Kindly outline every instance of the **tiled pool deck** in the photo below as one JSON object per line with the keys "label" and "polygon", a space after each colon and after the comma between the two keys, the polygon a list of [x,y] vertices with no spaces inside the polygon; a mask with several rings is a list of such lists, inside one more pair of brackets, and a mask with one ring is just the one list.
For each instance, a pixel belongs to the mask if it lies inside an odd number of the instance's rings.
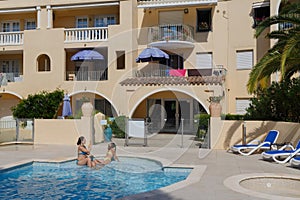
{"label": "tiled pool deck", "polygon": [[[260,154],[251,155],[246,157],[226,152],[225,150],[213,150],[199,149],[196,142],[192,140],[191,136],[184,136],[182,141],[181,136],[167,135],[162,134],[151,138],[148,142],[148,146],[144,147],[140,145],[131,145],[124,148],[124,140],[118,139],[113,140],[118,144],[118,156],[135,156],[155,159],[160,161],[166,166],[193,166],[195,169],[186,181],[159,190],[123,198],[126,199],[135,199],[192,200],[196,199],[215,200],[237,200],[241,199],[245,200],[262,199],[297,199],[295,198],[285,198],[278,196],[276,198],[265,196],[254,196],[249,193],[243,193],[237,192],[225,186],[223,181],[234,180],[229,178],[238,175],[257,174],[263,173],[270,174],[287,174],[291,176],[300,176],[300,169],[290,167],[290,163],[284,164],[278,164],[261,160]],[[77,152],[76,145],[72,146],[52,145],[7,145],[5,146],[0,146],[0,169],[35,160],[44,160],[59,161],[76,158]],[[107,147],[107,143],[102,143],[93,146],[92,150],[93,154],[100,157],[104,155]]]}

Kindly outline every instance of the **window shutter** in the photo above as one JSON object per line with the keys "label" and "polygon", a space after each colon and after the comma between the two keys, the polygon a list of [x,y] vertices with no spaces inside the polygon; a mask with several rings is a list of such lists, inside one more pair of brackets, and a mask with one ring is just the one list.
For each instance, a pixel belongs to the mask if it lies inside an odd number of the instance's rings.
{"label": "window shutter", "polygon": [[246,110],[249,106],[251,102],[249,99],[237,99],[236,102],[236,113],[239,114],[245,114],[246,112]]}
{"label": "window shutter", "polygon": [[237,51],[237,69],[251,69],[253,66],[253,51]]}
{"label": "window shutter", "polygon": [[212,69],[212,53],[197,53],[196,56],[196,68],[199,69]]}

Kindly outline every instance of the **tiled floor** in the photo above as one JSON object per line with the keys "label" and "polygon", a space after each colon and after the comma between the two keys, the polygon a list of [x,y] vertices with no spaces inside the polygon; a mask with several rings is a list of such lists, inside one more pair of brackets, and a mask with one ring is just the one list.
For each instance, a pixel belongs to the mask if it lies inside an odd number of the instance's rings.
{"label": "tiled floor", "polygon": [[[124,139],[116,139],[113,141],[117,143],[117,152],[119,156],[135,156],[151,158],[159,160],[165,165],[190,165],[197,166],[204,172],[194,177],[197,181],[187,183],[185,187],[173,191],[172,187],[167,190],[158,190],[147,193],[125,198],[123,199],[135,199],[192,200],[197,199],[210,200],[214,200],[218,199],[223,200],[241,199],[245,200],[266,199],[234,191],[224,185],[224,181],[231,176],[243,174],[264,173],[289,174],[300,176],[300,169],[290,167],[289,163],[285,164],[277,164],[261,160],[261,156],[257,154],[246,157],[229,153],[223,150],[207,150],[198,148],[198,143],[193,140],[191,136],[171,135],[158,135],[148,140],[148,146],[137,145],[124,146]],[[72,146],[52,145],[10,145],[6,146],[0,146],[0,169],[33,160],[53,160],[57,161],[76,158],[77,153],[77,149],[76,145]],[[102,143],[93,146],[93,154],[97,156],[103,156],[107,148],[107,143]],[[277,197],[281,199],[289,199],[281,197]]]}

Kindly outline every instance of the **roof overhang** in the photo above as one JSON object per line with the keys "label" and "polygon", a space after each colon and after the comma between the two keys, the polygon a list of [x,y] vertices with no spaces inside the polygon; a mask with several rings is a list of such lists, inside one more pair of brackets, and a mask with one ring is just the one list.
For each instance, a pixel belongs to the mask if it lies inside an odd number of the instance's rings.
{"label": "roof overhang", "polygon": [[268,1],[264,1],[260,2],[256,2],[252,4],[252,8],[257,8],[270,6],[270,2]]}
{"label": "roof overhang", "polygon": [[140,8],[154,8],[165,7],[184,6],[189,6],[202,5],[206,5],[217,4],[218,2],[218,0],[151,0],[153,1],[140,0],[137,7]]}
{"label": "roof overhang", "polygon": [[55,5],[51,6],[53,10],[69,9],[86,8],[100,7],[111,6],[115,6],[119,5],[119,2],[104,2],[102,3],[94,3],[80,4],[76,4],[60,5]]}

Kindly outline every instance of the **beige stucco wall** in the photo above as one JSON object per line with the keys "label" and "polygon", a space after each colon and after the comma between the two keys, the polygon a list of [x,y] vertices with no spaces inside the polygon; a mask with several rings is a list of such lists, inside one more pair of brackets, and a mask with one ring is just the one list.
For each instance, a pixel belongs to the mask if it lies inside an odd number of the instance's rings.
{"label": "beige stucco wall", "polygon": [[[24,45],[11,46],[7,45],[0,48],[0,59],[8,59],[17,58],[22,61],[23,74],[23,82],[10,83],[5,88],[6,92],[14,93],[19,96],[25,97],[29,94],[36,93],[42,90],[52,90],[59,88],[66,90],[70,94],[89,91],[105,98],[112,103],[116,110],[118,115],[131,115],[137,107],[147,96],[160,91],[161,87],[130,87],[120,86],[119,82],[132,75],[132,68],[141,67],[147,64],[135,64],[135,59],[142,50],[147,47],[147,26],[157,26],[159,21],[159,11],[176,10],[183,10],[187,6],[167,8],[143,9],[137,8],[137,1],[132,0],[120,1],[119,10],[117,6],[100,8],[53,10],[54,16],[53,28],[47,28],[47,5],[53,6],[62,5],[61,0],[45,0],[37,1],[11,0],[9,1],[0,1],[0,8],[6,9],[19,7],[34,8],[41,5],[41,30],[24,31]],[[222,65],[228,70],[224,87],[214,90],[224,90],[226,97],[223,103],[223,113],[236,113],[235,98],[248,98],[252,96],[247,93],[246,86],[250,70],[236,70],[236,50],[254,50],[254,65],[262,55],[274,41],[269,42],[261,38],[257,40],[253,38],[254,31],[252,27],[253,21],[251,14],[252,4],[258,0],[233,0],[229,1],[220,1],[215,5],[188,6],[189,14],[183,14],[184,23],[196,28],[197,8],[212,8],[212,32],[195,32],[194,48],[169,50],[183,55],[185,68],[191,68],[195,67],[197,52],[212,52],[214,65]],[[107,81],[91,82],[77,82],[65,81],[66,69],[72,69],[73,65],[69,60],[73,53],[84,48],[98,48],[107,58],[106,63],[109,68],[109,77]],[[64,43],[64,28],[74,28],[76,16],[88,16],[91,20],[89,25],[93,25],[93,16],[106,13],[117,14],[119,24],[108,27],[109,36],[108,41],[98,42],[86,42]],[[194,86],[190,87],[180,86],[167,86],[163,89],[182,92],[196,99],[208,109],[208,102],[206,101],[211,94],[203,92],[212,86]],[[36,60],[39,55],[45,53],[51,58],[51,72],[37,72]],[[23,21],[28,18],[37,18],[37,11],[19,13],[1,14],[1,20],[17,18]],[[116,51],[125,51],[126,57],[126,68],[122,70],[116,70]],[[100,3],[95,0],[69,0],[62,3],[65,5],[91,3]],[[271,15],[276,14],[279,6],[279,0],[270,0]]]}
{"label": "beige stucco wall", "polygon": [[[300,124],[298,123],[281,122],[263,121],[246,121],[246,141],[249,142],[252,140],[257,139],[262,141],[270,130],[279,130],[279,136],[276,143],[291,142],[295,146],[300,138]],[[232,145],[237,144],[242,144],[242,132],[243,134],[242,127],[243,121],[237,121],[225,120],[225,121],[218,118],[211,118],[211,148],[216,149],[223,149],[228,150]]]}
{"label": "beige stucco wall", "polygon": [[[48,144],[71,145],[76,145],[78,137],[83,136],[87,139],[87,143],[99,143],[104,141],[104,137],[103,135],[104,131],[104,127],[101,125],[99,120],[103,119],[103,116],[97,116],[96,118],[84,117],[78,120],[74,119],[35,119],[34,138],[34,144]],[[94,132],[94,138],[92,135]]]}

